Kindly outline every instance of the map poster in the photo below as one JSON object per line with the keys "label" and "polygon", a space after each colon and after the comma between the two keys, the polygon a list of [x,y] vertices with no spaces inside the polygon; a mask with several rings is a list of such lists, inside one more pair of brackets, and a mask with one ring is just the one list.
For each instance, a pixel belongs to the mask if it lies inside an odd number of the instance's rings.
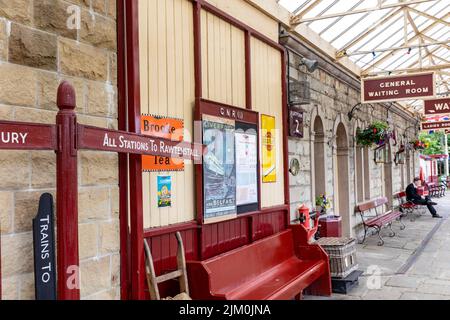
{"label": "map poster", "polygon": [[157,198],[159,208],[170,207],[171,207],[172,203],[171,202],[172,196],[171,198],[172,177],[170,176],[158,176],[157,179],[157,194],[158,200]]}
{"label": "map poster", "polygon": [[235,154],[235,124],[234,120],[229,120],[211,116],[203,115],[203,143],[207,148],[207,152],[204,156],[203,167],[204,216],[204,223],[214,223],[220,221],[231,219],[237,216],[236,193],[236,177]]}
{"label": "map poster", "polygon": [[265,115],[261,115],[261,123],[262,145],[262,169],[263,183],[269,183],[276,182],[277,179],[276,174],[276,146],[275,141],[276,137],[275,130],[275,117]]}
{"label": "map poster", "polygon": [[257,168],[257,134],[256,130],[251,129],[244,132],[243,130],[237,131],[235,135],[236,143],[236,170],[238,173],[236,179],[236,200],[238,206],[246,205],[256,203],[258,202],[258,191]]}

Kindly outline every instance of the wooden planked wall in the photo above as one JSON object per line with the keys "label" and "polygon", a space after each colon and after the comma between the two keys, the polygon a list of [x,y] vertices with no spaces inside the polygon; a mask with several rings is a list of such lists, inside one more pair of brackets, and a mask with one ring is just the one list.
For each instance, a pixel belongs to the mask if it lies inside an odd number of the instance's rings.
{"label": "wooden planked wall", "polygon": [[[140,0],[139,4],[140,44],[141,107],[142,113],[152,114],[183,119],[185,127],[185,141],[192,141],[193,129],[193,114],[195,98],[193,31],[193,7],[191,1],[181,0]],[[184,172],[143,173],[143,188],[144,228],[164,226],[181,222],[194,220],[194,168],[191,162],[185,160],[185,168]],[[157,205],[157,175],[172,175],[172,207],[159,209]]]}

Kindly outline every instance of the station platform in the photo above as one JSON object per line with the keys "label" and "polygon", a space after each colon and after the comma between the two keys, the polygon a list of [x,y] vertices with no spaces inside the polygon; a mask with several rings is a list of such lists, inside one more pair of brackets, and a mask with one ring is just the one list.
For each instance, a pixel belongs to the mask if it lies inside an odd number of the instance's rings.
{"label": "station platform", "polygon": [[406,230],[400,231],[398,226],[393,226],[396,236],[392,238],[386,236],[384,246],[377,246],[377,237],[369,237],[364,244],[357,244],[357,258],[359,265],[358,269],[364,272],[359,279],[359,283],[347,294],[334,294],[330,297],[305,296],[304,300],[413,300],[450,300],[450,248],[448,244],[450,240],[450,194],[443,198],[434,200],[439,204],[435,207],[443,219],[435,219],[427,212],[420,216],[414,221],[407,218],[403,220],[406,226]]}

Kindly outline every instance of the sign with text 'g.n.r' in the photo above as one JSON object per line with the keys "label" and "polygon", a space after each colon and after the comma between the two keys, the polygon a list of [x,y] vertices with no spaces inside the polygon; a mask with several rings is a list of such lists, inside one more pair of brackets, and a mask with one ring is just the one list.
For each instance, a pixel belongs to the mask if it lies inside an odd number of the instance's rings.
{"label": "sign with text 'g.n.r'", "polygon": [[[183,141],[184,131],[184,124],[183,120],[170,118],[156,117],[148,115],[143,115],[141,118],[141,134],[179,142]],[[180,171],[184,170],[184,160],[167,157],[157,156],[148,156],[146,155],[142,157],[142,171]]]}
{"label": "sign with text 'g.n.r'", "polygon": [[422,122],[422,130],[434,130],[445,129],[450,128],[450,121],[440,121],[438,122]]}
{"label": "sign with text 'g.n.r'", "polygon": [[434,73],[422,73],[418,74],[411,74],[399,76],[384,77],[370,78],[362,79],[361,87],[362,101],[363,103],[370,102],[393,102],[402,100],[406,100],[426,98],[432,98],[435,94],[435,78]]}
{"label": "sign with text 'g.n.r'", "polygon": [[442,99],[424,100],[424,107],[425,115],[446,114],[450,113],[450,98],[446,98]]}

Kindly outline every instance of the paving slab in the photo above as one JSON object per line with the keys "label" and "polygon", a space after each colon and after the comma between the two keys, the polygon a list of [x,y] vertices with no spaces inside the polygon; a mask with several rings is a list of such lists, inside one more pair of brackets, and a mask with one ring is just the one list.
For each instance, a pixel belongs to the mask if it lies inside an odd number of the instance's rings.
{"label": "paving slab", "polygon": [[[450,300],[450,220],[449,216],[450,210],[450,194],[444,198],[435,200],[440,204],[436,207],[444,219],[433,219],[427,212],[416,217],[414,222],[407,218],[403,220],[407,229],[400,231],[396,226],[392,227],[397,234],[393,237],[388,236],[389,230],[381,231],[386,243],[382,246],[378,246],[378,237],[373,235],[368,237],[364,244],[356,244],[357,251],[356,255],[360,270],[364,272],[359,281],[359,285],[354,288],[346,295],[334,294],[330,297],[323,297],[319,299],[345,300]],[[308,297],[309,300],[317,297]]]}

